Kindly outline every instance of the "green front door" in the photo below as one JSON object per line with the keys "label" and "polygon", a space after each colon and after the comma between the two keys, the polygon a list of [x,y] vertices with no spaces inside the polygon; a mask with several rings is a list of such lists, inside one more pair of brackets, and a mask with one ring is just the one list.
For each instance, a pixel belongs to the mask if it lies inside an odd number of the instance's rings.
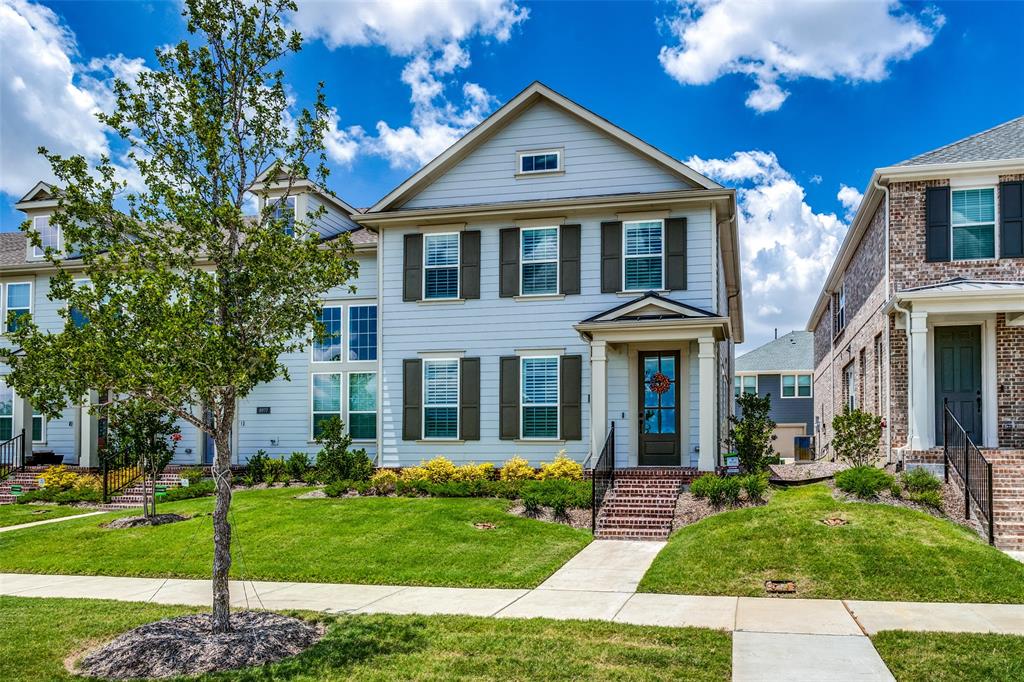
{"label": "green front door", "polygon": [[640,378],[639,397],[639,465],[644,466],[680,466],[680,438],[679,381],[679,352],[648,352],[639,353]]}
{"label": "green front door", "polygon": [[936,444],[944,444],[944,404],[948,403],[950,410],[964,428],[974,443],[980,445],[982,432],[981,363],[981,328],[976,325],[962,326],[943,326],[935,328],[934,354],[935,362]]}

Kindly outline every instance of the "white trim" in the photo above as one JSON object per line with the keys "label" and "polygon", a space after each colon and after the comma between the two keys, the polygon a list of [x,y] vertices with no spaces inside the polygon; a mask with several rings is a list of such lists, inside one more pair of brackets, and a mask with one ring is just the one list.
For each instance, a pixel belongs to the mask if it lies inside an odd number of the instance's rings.
{"label": "white trim", "polygon": [[[737,400],[745,393],[749,393],[746,389],[744,379],[750,377],[754,377],[754,386],[753,395],[759,395],[759,374],[756,372],[751,372],[735,372],[732,388],[733,399]],[[739,394],[737,392],[736,379],[740,379]]]}
{"label": "white trim", "polygon": [[[548,354],[546,355],[520,355],[519,360],[519,436],[517,440],[522,441],[528,441],[547,442],[560,440],[561,432],[561,395],[560,390],[561,386],[561,359],[558,355]],[[527,360],[543,360],[554,360],[556,369],[556,399],[554,403],[526,403],[523,388],[524,374],[524,365]],[[535,436],[525,436],[524,431],[524,412],[527,407],[555,407],[556,422],[555,435],[551,437]]]}
{"label": "white trim", "polygon": [[565,354],[566,350],[565,348],[525,348],[523,349],[514,349],[515,354],[522,357],[541,357],[560,356]]}
{"label": "white trim", "polygon": [[41,420],[41,438],[37,440],[33,438],[31,442],[35,445],[45,445],[47,442],[47,434],[48,420],[45,414],[36,415],[34,407],[33,409],[32,422],[33,422],[32,426],[29,431],[31,436],[34,431],[34,420],[38,415]]}
{"label": "white trim", "polygon": [[344,310],[344,304],[332,302],[329,304],[324,304],[321,308],[325,311],[329,309],[338,308],[340,317],[339,322],[340,328],[339,332],[341,336],[339,340],[339,360],[316,360],[316,347],[317,343],[315,339],[310,343],[310,364],[320,365],[327,364],[337,364],[345,361],[345,329],[344,325],[346,318]]}
{"label": "white trim", "polygon": [[[49,220],[54,216],[52,214],[38,215],[32,218],[32,229],[39,235],[42,241],[42,234],[37,227],[37,222],[41,219],[47,219],[47,228],[51,227]],[[51,226],[57,233],[57,245],[53,250],[58,254],[63,254],[63,230],[58,226]],[[30,243],[32,259],[41,259],[45,258],[45,247],[38,247]]]}
{"label": "white trim", "polygon": [[[622,250],[621,267],[622,287],[621,292],[630,293],[641,293],[653,290],[665,291],[665,219],[656,219],[654,220],[645,220],[623,221],[622,226]],[[657,256],[661,259],[660,276],[660,284],[656,287],[646,287],[638,289],[631,289],[627,287],[626,274],[626,264],[628,259],[654,259],[654,254],[635,255],[631,256],[627,255],[627,226],[658,222],[660,226],[660,252]]]}
{"label": "white trim", "polygon": [[374,357],[370,359],[355,359],[351,358],[351,344],[353,336],[353,332],[351,327],[353,319],[352,308],[374,308],[376,312],[375,316],[377,330],[381,326],[380,321],[378,303],[357,303],[348,305],[348,321],[347,334],[343,334],[343,350],[342,357],[344,362],[376,362],[381,355],[376,332],[374,335]]}
{"label": "white trim", "polygon": [[[530,299],[538,297],[547,297],[559,295],[561,290],[560,262],[561,254],[561,232],[559,224],[533,227],[520,227],[519,242],[519,294],[517,298],[524,299]],[[528,264],[535,264],[554,263],[556,278],[555,290],[551,292],[543,292],[528,294],[523,292],[524,278],[524,268],[527,263],[524,252],[525,242],[523,233],[555,229],[556,239],[556,253],[554,259],[547,258],[543,259],[530,260]]]}
{"label": "white trim", "polygon": [[[421,302],[446,302],[461,301],[461,250],[461,232],[444,232],[428,233],[423,235],[423,243],[421,267],[422,268],[421,283],[422,291]],[[456,251],[457,259],[455,264],[427,266],[428,251],[427,240],[433,237],[449,236],[454,234],[457,238],[457,247]],[[427,274],[428,268],[434,270],[451,268],[455,268],[457,281],[456,294],[452,296],[427,298]]]}
{"label": "white trim", "polygon": [[[535,149],[519,151],[516,152],[516,177],[526,177],[538,175],[550,175],[564,173],[564,148],[547,148],[543,149]],[[557,166],[553,169],[547,169],[527,171],[522,169],[523,159],[527,157],[547,156],[553,154],[557,157]]]}
{"label": "white trim", "polygon": [[[377,381],[377,370],[370,370],[362,371],[354,370],[348,372],[345,381],[345,400],[343,407],[345,414],[345,422],[348,428],[349,435],[352,435],[352,429],[351,416],[354,414],[370,414],[372,411],[362,410],[357,410],[353,411],[351,408],[351,388],[353,375],[369,374],[373,375],[373,384],[376,385]],[[375,429],[375,435],[371,438],[357,438],[353,436],[353,442],[376,442],[377,436],[376,417],[374,421]],[[380,410],[379,392],[374,395],[375,403],[375,407],[372,412],[375,416]]]}
{"label": "white trim", "polygon": [[287,203],[288,199],[293,199],[293,205],[292,236],[296,235],[296,225],[299,221],[299,200],[300,194],[288,194],[275,197],[268,197],[270,206],[268,207],[272,214],[277,212],[278,207],[282,202]]}
{"label": "white trim", "polygon": [[[813,374],[808,372],[782,372],[780,375],[780,386],[779,395],[780,399],[809,399],[813,398]],[[799,377],[806,377],[810,379],[808,386],[811,392],[805,396],[799,395],[799,390],[800,386],[799,381]],[[786,396],[784,392],[785,386],[785,377],[794,377],[794,395],[790,396]]]}
{"label": "white trim", "polygon": [[[461,358],[448,355],[444,357],[423,358],[422,362],[421,375],[421,427],[422,440],[426,442],[434,442],[438,441],[451,442],[460,440],[461,424],[460,406],[461,402]],[[425,434],[426,428],[427,393],[428,389],[427,380],[427,364],[440,362],[456,362],[456,378],[455,382],[456,392],[456,399],[454,403],[447,403],[431,405],[428,407],[439,408],[455,408],[456,422],[455,434],[451,436],[429,437]]]}
{"label": "white trim", "polygon": [[[950,219],[949,248],[949,263],[989,262],[994,261],[1000,258],[999,219],[999,192],[996,184],[986,184],[984,185],[961,185],[955,188],[950,187],[949,198]],[[993,213],[993,219],[992,223],[984,222],[966,223],[958,225],[954,225],[953,200],[954,193],[975,190],[987,190],[992,189]],[[954,257],[954,236],[956,228],[989,226],[991,225],[993,233],[993,255],[990,257],[958,259]]]}
{"label": "white trim", "polygon": [[[4,335],[9,334],[7,320],[10,310],[9,305],[9,290],[11,286],[20,285],[27,285],[29,288],[29,303],[28,314],[33,316],[34,304],[34,292],[33,281],[17,281],[5,283],[4,287],[2,305],[0,305],[0,309],[2,309],[2,317],[0,317],[0,335]],[[23,308],[16,308],[16,310],[23,310]]]}
{"label": "white trim", "polygon": [[[343,372],[339,371],[330,372],[311,372],[309,384],[309,442],[315,442],[314,423],[315,416],[319,414],[336,415],[340,419],[344,419],[345,396]],[[314,411],[314,402],[315,376],[338,376],[338,392],[339,412]]]}

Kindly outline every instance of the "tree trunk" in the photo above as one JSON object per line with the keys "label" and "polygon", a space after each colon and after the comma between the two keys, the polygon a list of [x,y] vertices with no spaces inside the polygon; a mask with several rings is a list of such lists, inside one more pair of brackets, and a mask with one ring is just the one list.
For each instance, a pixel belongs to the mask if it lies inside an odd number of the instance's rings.
{"label": "tree trunk", "polygon": [[213,516],[214,540],[213,585],[213,633],[225,633],[230,631],[230,615],[229,572],[231,564],[231,529],[228,519],[228,513],[232,495],[230,463],[231,461],[230,426],[233,420],[233,407],[225,407],[216,425],[216,454],[213,464],[213,474],[216,486],[216,498]]}

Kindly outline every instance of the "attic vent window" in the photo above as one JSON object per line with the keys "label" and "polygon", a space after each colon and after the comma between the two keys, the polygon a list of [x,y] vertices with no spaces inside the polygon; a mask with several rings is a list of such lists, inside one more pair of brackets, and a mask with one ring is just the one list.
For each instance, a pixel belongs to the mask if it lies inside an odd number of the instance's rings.
{"label": "attic vent window", "polygon": [[561,150],[539,150],[541,151],[521,152],[518,155],[518,174],[529,174],[550,173],[557,172],[562,170],[561,156]]}

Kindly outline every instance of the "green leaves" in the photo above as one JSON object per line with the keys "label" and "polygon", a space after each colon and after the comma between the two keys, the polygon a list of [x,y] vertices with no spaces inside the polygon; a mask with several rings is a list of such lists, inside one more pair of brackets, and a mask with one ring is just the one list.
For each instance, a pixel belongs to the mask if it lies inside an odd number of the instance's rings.
{"label": "green leaves", "polygon": [[777,458],[771,443],[776,438],[774,431],[776,424],[770,417],[771,397],[767,395],[763,397],[744,392],[735,400],[742,413],[742,417],[730,416],[729,442],[744,469],[749,472],[760,472]]}

